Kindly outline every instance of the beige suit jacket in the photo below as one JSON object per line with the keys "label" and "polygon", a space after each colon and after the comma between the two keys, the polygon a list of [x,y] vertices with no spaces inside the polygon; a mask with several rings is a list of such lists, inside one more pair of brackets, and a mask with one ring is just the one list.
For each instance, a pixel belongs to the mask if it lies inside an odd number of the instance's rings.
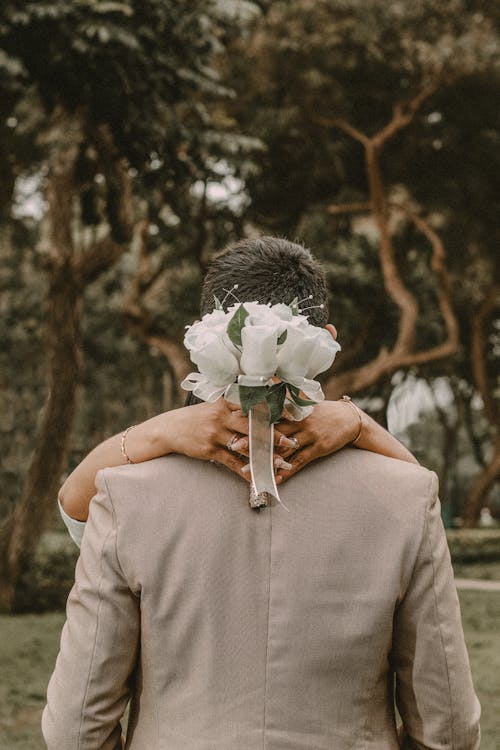
{"label": "beige suit jacket", "polygon": [[440,515],[436,476],[418,466],[349,448],[306,467],[279,490],[289,512],[276,504],[259,512],[248,508],[248,485],[223,467],[178,455],[100,472],[70,596],[59,656],[50,682],[42,726],[49,750],[114,750],[120,743],[120,719],[131,696],[127,747],[131,750],[391,750],[398,747],[393,693],[408,736],[403,746],[444,750],[473,750],[479,746],[479,705],[473,688],[448,550]]}

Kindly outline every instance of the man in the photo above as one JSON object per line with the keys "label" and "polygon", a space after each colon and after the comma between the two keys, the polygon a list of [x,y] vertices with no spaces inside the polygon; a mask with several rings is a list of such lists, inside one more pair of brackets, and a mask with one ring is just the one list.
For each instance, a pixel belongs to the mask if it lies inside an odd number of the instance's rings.
{"label": "man", "polygon": [[[448,549],[441,520],[436,475],[416,465],[348,448],[313,462],[281,487],[280,494],[290,513],[275,504],[256,513],[248,508],[246,483],[220,466],[177,455],[99,472],[67,612],[57,664],[49,686],[42,727],[49,750],[114,750],[121,745],[120,719],[131,696],[126,748],[137,750],[389,750],[400,747],[448,750],[474,750],[479,747],[479,706],[472,683]],[[214,260],[203,285],[202,313],[209,311],[214,297],[237,282],[239,300],[284,301],[314,295],[311,323],[325,325],[327,295],[324,274],[307,250],[281,239],[262,238],[240,242]],[[393,692],[404,727],[397,737]]]}

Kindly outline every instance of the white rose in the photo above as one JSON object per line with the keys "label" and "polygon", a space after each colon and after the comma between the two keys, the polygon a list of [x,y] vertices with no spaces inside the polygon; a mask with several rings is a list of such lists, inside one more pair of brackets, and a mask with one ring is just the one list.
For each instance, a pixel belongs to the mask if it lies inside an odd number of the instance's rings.
{"label": "white rose", "polygon": [[268,379],[275,373],[277,365],[277,329],[275,326],[259,325],[253,325],[249,326],[245,325],[242,329],[241,333],[242,341],[242,353],[240,361],[241,368],[246,375],[252,375],[264,377]]}
{"label": "white rose", "polygon": [[291,320],[286,324],[295,328],[306,328],[311,325],[308,321],[307,316],[302,315],[294,315]]}
{"label": "white rose", "polygon": [[286,381],[290,382],[290,378],[300,377],[304,377],[309,368],[309,363],[315,344],[314,336],[311,331],[304,328],[294,327],[287,327],[287,336],[285,342],[280,346],[277,357],[278,365],[276,372],[277,376]]}
{"label": "white rose", "polygon": [[195,350],[199,349],[207,331],[214,333],[219,337],[229,351],[239,360],[241,353],[234,345],[229,338],[226,331],[228,325],[231,319],[232,315],[221,310],[215,310],[211,313],[205,314],[201,321],[196,322],[187,329],[184,338],[184,344],[188,350]]}
{"label": "white rose", "polygon": [[300,324],[294,327],[289,327],[286,340],[279,350],[277,375],[288,382],[292,382],[296,378],[304,378],[309,379],[314,378],[317,374],[326,370],[331,366],[340,347],[327,330],[319,327]]}
{"label": "white rose", "polygon": [[308,321],[307,315],[297,314],[293,315],[292,310],[289,306],[282,303],[279,303],[272,306],[270,309],[277,317],[286,322],[287,327],[302,328],[310,325]]}
{"label": "white rose", "polygon": [[181,386],[184,389],[188,391],[192,391],[194,395],[204,401],[211,402],[215,401],[224,393],[225,389],[231,386],[216,386],[212,383],[203,374],[196,372],[192,372],[182,381]]}
{"label": "white rose", "polygon": [[271,306],[270,311],[277,317],[282,320],[287,321],[291,321],[294,316],[293,315],[290,307],[283,303],[278,303]]}
{"label": "white rose", "polygon": [[318,328],[318,333],[314,338],[315,343],[305,376],[307,378],[314,378],[316,375],[329,369],[334,362],[336,354],[341,348],[337,342],[325,328]]}
{"label": "white rose", "polygon": [[237,359],[234,355],[225,345],[220,336],[210,331],[206,331],[204,334],[199,336],[194,344],[190,349],[190,355],[191,361],[197,365],[201,373],[206,376],[209,381],[217,386],[225,386],[234,381],[239,371],[239,364]]}
{"label": "white rose", "polygon": [[249,314],[245,321],[245,326],[268,326],[273,328],[280,333],[284,330],[285,324],[282,318],[275,314],[270,306],[254,302],[249,303],[244,303],[245,308]]}
{"label": "white rose", "polygon": [[186,331],[184,338],[184,344],[189,349],[191,345],[195,345],[198,338],[204,335],[207,330],[221,334],[227,327],[230,317],[228,314],[221,310],[215,310],[211,313],[205,314],[201,320],[191,325]]}

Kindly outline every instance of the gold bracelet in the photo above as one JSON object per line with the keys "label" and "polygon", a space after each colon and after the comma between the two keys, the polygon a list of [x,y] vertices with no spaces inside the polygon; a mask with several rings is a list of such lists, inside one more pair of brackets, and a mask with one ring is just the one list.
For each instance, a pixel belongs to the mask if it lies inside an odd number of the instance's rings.
{"label": "gold bracelet", "polygon": [[358,407],[354,403],[350,397],[345,393],[341,398],[344,402],[348,404],[356,413],[358,417],[359,421],[359,430],[357,435],[355,439],[351,443],[353,446],[357,443],[361,436],[363,425],[362,413]]}
{"label": "gold bracelet", "polygon": [[132,464],[136,463],[130,458],[130,457],[126,451],[125,444],[125,440],[127,435],[132,428],[136,426],[137,425],[131,425],[122,433],[121,440],[121,450],[122,456],[126,459],[127,463]]}

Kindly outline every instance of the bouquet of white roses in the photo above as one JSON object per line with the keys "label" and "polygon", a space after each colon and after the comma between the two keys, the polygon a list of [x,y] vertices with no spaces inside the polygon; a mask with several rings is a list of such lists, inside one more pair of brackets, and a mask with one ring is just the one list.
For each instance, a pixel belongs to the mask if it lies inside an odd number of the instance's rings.
{"label": "bouquet of white roses", "polygon": [[297,299],[288,304],[263,305],[257,302],[236,303],[225,311],[216,298],[216,309],[188,328],[185,334],[184,343],[190,353],[191,361],[197,365],[199,372],[192,372],[182,382],[182,387],[204,401],[214,401],[223,396],[229,401],[240,405],[243,415],[262,401],[266,401],[269,408],[269,424],[279,421],[284,407],[293,419],[302,420],[311,412],[313,405],[324,398],[320,383],[313,378],[330,367],[340,346],[326,329],[311,325],[299,309]]}

